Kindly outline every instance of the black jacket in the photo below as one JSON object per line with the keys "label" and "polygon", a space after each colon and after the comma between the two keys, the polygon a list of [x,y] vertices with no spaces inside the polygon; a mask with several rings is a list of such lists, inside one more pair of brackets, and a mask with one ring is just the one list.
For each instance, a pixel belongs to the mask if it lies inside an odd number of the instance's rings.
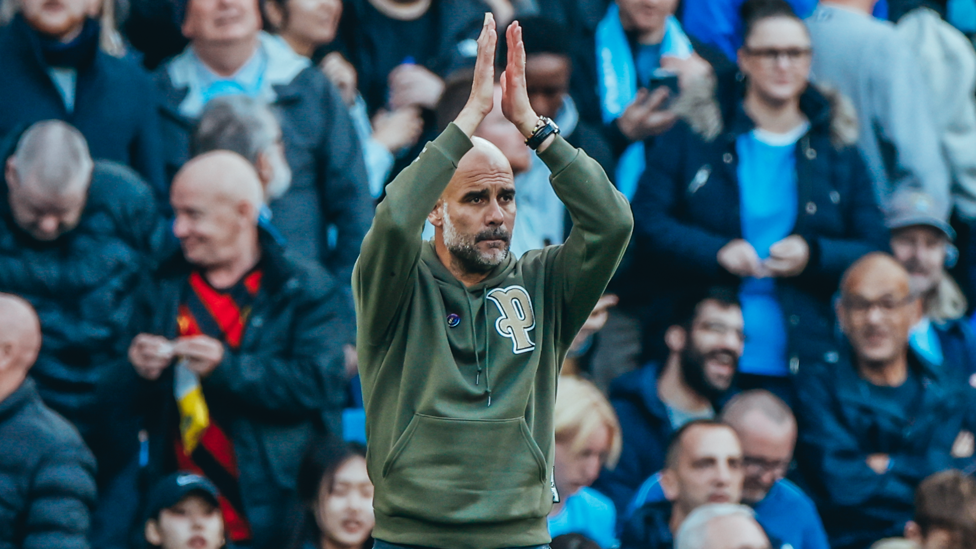
{"label": "black jacket", "polygon": [[[915,488],[929,474],[954,466],[950,451],[959,432],[970,423],[973,390],[967,385],[956,381],[954,376],[924,362],[909,351],[909,366],[921,379],[921,394],[907,402],[881,402],[872,398],[869,382],[861,378],[845,351],[837,364],[821,364],[805,369],[797,379],[797,415],[800,431],[796,454],[801,471],[818,506],[832,546],[836,548],[862,548],[883,537],[900,535],[905,522],[912,518]],[[876,453],[888,454],[891,459],[890,471],[879,475],[867,466],[866,457]]]}
{"label": "black jacket", "polygon": [[0,291],[15,294],[27,299],[36,310],[42,325],[43,346],[31,373],[45,402],[75,425],[99,458],[100,474],[105,474],[137,451],[136,426],[130,406],[132,391],[115,372],[125,366],[128,343],[125,339],[132,321],[133,293],[144,273],[150,272],[172,243],[168,226],[159,216],[150,188],[130,169],[112,162],[95,162],[87,200],[79,225],[53,242],[38,242],[17,225],[10,210],[6,180],[0,183]]}
{"label": "black jacket", "polygon": [[19,388],[0,402],[0,440],[2,444],[0,457],[0,549],[87,549],[90,515],[96,499],[94,459],[77,432],[70,424],[43,404],[31,380],[27,379]]}
{"label": "black jacket", "polygon": [[638,509],[634,513],[624,524],[621,534],[620,543],[620,549],[671,549],[674,545],[673,535],[670,529],[673,506],[672,502],[666,500],[660,501],[648,502]]}
{"label": "black jacket", "polygon": [[[254,549],[275,547],[284,537],[285,514],[298,506],[296,487],[298,468],[306,446],[312,435],[327,428],[340,433],[340,412],[344,397],[344,357],[342,346],[352,323],[342,289],[321,267],[288,257],[269,235],[261,233],[263,283],[254,302],[238,351],[225,347],[224,360],[202,384],[209,408],[230,419],[224,426],[234,446],[240,477],[240,488],[245,514],[252,528]],[[168,368],[157,382],[144,382],[146,426],[149,433],[150,461],[146,476],[150,486],[175,469],[173,436],[179,419],[173,392],[173,368]],[[144,289],[138,330],[174,339],[178,335],[177,309],[192,269],[179,253],[161,267],[154,282]],[[129,377],[135,377],[134,369],[129,368]]]}
{"label": "black jacket", "polygon": [[[661,311],[669,298],[685,288],[715,284],[737,285],[740,280],[718,264],[717,254],[729,241],[742,237],[736,146],[737,137],[754,129],[754,124],[742,108],[743,86],[733,81],[720,84],[716,95],[704,94],[700,103],[687,110],[692,114],[656,140],[632,204],[635,217],[636,260],[648,278],[645,289]],[[854,144],[856,135],[853,115],[845,100],[811,86],[801,96],[800,106],[812,127],[797,143],[796,158],[798,206],[794,234],[802,236],[811,250],[808,264],[800,276],[777,279],[777,292],[787,326],[790,369],[794,372],[806,361],[818,361],[837,353],[831,298],[845,269],[867,252],[887,248],[888,235],[863,162]],[[660,325],[648,335],[648,342],[659,341],[666,326]]]}
{"label": "black jacket", "polygon": [[75,126],[85,137],[93,157],[117,162],[131,166],[149,182],[157,193],[164,193],[163,149],[157,111],[153,108],[155,91],[150,78],[141,67],[127,59],[117,59],[97,49],[92,60],[79,71],[73,112],[68,112],[42,58],[38,36],[18,14],[9,25],[0,31],[0,123],[0,136],[5,136],[35,122],[51,119],[62,120]]}
{"label": "black jacket", "polygon": [[[363,154],[347,110],[335,88],[316,67],[310,65],[288,82],[272,82],[277,97],[273,104],[282,128],[286,159],[292,171],[292,182],[288,193],[270,204],[273,215],[272,222],[286,240],[290,251],[297,256],[319,261],[344,285],[349,286],[353,266],[359,254],[360,245],[372,221],[373,203],[369,194]],[[188,159],[190,140],[196,121],[179,114],[179,106],[187,95],[188,88],[175,88],[165,65],[154,74],[160,91],[163,135],[166,143],[166,170],[170,179]],[[337,232],[336,248],[330,248],[329,227],[334,226]],[[267,65],[272,66],[280,61],[271,55]]]}

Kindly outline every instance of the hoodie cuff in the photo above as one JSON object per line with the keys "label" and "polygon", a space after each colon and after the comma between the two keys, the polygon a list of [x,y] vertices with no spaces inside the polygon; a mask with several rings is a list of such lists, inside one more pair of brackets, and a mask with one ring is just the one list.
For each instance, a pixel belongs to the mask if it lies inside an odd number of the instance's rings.
{"label": "hoodie cuff", "polygon": [[452,121],[448,126],[432,143],[447,156],[453,163],[456,167],[461,159],[473,146],[469,137],[457,126]]}
{"label": "hoodie cuff", "polygon": [[550,170],[554,178],[561,172],[575,160],[579,151],[571,145],[560,135],[556,134],[552,143],[543,151],[538,154],[539,158],[545,163]]}

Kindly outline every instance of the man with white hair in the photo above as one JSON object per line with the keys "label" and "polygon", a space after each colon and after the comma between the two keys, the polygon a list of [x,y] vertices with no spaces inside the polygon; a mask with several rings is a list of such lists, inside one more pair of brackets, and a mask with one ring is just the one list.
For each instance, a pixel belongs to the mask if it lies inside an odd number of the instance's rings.
{"label": "man with white hair", "polygon": [[726,503],[715,503],[701,506],[689,515],[677,532],[674,549],[771,549],[770,541],[755,518],[754,511],[745,505]]}
{"label": "man with white hair", "polygon": [[175,216],[174,231],[183,249],[160,268],[154,284],[145,292],[146,307],[141,316],[141,332],[132,340],[128,355],[137,375],[150,382],[151,392],[146,396],[145,424],[149,434],[149,477],[156,480],[179,469],[210,477],[219,488],[228,541],[257,549],[277,547],[284,533],[288,510],[299,504],[296,488],[298,466],[307,442],[325,426],[338,433],[338,415],[344,394],[342,345],[349,320],[343,290],[321,267],[292,257],[258,225],[258,211],[264,199],[254,166],[235,152],[217,151],[195,157],[177,174],[170,193]]}
{"label": "man with white hair", "polygon": [[131,410],[134,389],[116,370],[125,365],[125,337],[132,319],[133,297],[143,273],[153,270],[169,243],[168,228],[159,215],[151,188],[127,167],[107,161],[93,161],[86,140],[77,129],[61,121],[51,120],[32,124],[22,135],[12,137],[4,153],[4,181],[0,185],[0,291],[19,295],[32,304],[41,322],[44,342],[31,375],[44,402],[75,425],[97,458],[99,505],[93,517],[93,543],[106,549],[126,546],[129,519],[134,519],[137,507],[138,423]]}

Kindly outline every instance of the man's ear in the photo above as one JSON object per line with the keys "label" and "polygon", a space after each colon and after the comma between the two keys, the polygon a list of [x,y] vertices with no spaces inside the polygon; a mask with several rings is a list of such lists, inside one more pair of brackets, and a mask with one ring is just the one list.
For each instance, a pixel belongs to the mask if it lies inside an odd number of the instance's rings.
{"label": "man's ear", "polygon": [[276,31],[281,31],[285,20],[285,14],[283,10],[279,5],[277,1],[272,0],[264,2],[264,9],[265,16],[270,26]]}
{"label": "man's ear", "polygon": [[0,344],[0,373],[4,373],[9,371],[14,363],[14,360],[16,352],[14,343],[10,341],[6,341]]}
{"label": "man's ear", "polygon": [[444,204],[443,200],[439,200],[432,210],[428,215],[427,220],[435,227],[443,227],[443,206]]}
{"label": "man's ear", "polygon": [[19,181],[14,158],[12,155],[11,157],[6,160],[4,174],[8,187],[19,187]]}
{"label": "man's ear", "polygon": [[914,542],[921,547],[923,544],[923,538],[920,526],[915,521],[908,521],[904,528],[904,537],[910,541]]}
{"label": "man's ear", "polygon": [[660,483],[661,487],[667,500],[673,502],[677,499],[680,491],[675,473],[669,469],[665,469],[661,472]]}
{"label": "man's ear", "polygon": [[847,328],[845,322],[846,315],[845,314],[845,309],[842,303],[842,297],[838,297],[834,302],[835,316],[842,333],[847,334]]}
{"label": "man's ear", "polygon": [[677,353],[683,351],[687,343],[687,332],[682,326],[673,325],[668,328],[665,334],[665,342],[670,351]]}
{"label": "man's ear", "polygon": [[162,535],[159,529],[158,523],[156,519],[150,519],[145,522],[144,535],[146,539],[151,545],[158,546],[162,546]]}
{"label": "man's ear", "polygon": [[[267,194],[267,186],[274,176],[274,169],[270,160],[266,152],[261,152],[257,154],[254,166],[260,180],[262,192],[266,197]],[[268,2],[268,6],[274,3],[272,2]]]}

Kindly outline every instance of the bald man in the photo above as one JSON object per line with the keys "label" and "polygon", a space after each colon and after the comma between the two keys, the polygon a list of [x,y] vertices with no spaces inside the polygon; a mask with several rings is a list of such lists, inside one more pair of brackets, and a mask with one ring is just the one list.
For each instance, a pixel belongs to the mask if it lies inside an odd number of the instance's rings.
{"label": "bald man", "polygon": [[[516,211],[512,169],[502,152],[485,140],[471,138],[493,105],[493,59],[497,37],[493,20],[488,13],[481,33],[471,97],[456,119],[390,186],[366,238],[353,277],[358,326],[358,352],[369,438],[368,469],[375,485],[376,549],[407,546],[485,549],[543,546],[550,541],[546,519],[556,495],[552,479],[556,377],[564,355],[605,288],[627,245],[633,222],[626,199],[612,187],[600,165],[553,133],[555,126],[532,111],[524,84],[525,55],[517,22],[508,28],[509,55],[502,79],[502,111],[555,174],[550,183],[574,216],[575,227],[564,245],[531,251],[517,260],[509,251]],[[433,241],[421,240],[425,218],[435,227]]]}
{"label": "bald man", "polygon": [[929,363],[908,346],[909,331],[922,314],[921,301],[910,292],[910,275],[893,257],[882,253],[870,253],[851,266],[843,277],[837,315],[849,343],[849,352],[840,356],[838,362],[810,368],[797,384],[800,433],[797,459],[821,513],[832,547],[838,549],[866,547],[878,539],[899,535],[911,517],[915,487],[928,475],[954,465],[954,459],[972,458],[970,416],[972,389],[967,385],[952,382],[947,372]]}
{"label": "bald man", "polygon": [[192,471],[210,478],[218,486],[229,540],[255,549],[277,547],[287,534],[287,511],[298,504],[295,479],[305,446],[325,426],[337,433],[344,389],[342,344],[351,321],[340,286],[320,267],[289,255],[257,222],[263,193],[254,166],[238,154],[219,150],[196,157],[177,173],[171,191],[171,203],[176,216],[174,230],[182,251],[162,266],[146,296],[145,325],[129,346],[129,357],[135,372],[155,388],[147,398],[146,423],[149,432],[150,474],[155,480],[178,469]]}
{"label": "bald man", "polygon": [[38,317],[29,303],[21,298],[7,294],[0,294],[0,448],[0,493],[4,494],[0,512],[0,547],[51,549],[87,549],[91,510],[95,504],[94,458],[73,426],[43,403],[34,383],[27,375],[41,349],[41,335]]}
{"label": "bald man", "polygon": [[151,188],[129,168],[112,162],[94,161],[87,142],[80,131],[59,119],[35,123],[18,136],[11,136],[12,149],[3,152],[3,181],[0,185],[0,291],[19,295],[31,303],[41,320],[43,344],[31,375],[44,402],[75,425],[98,460],[99,503],[93,518],[92,542],[103,549],[115,549],[127,543],[129,524],[135,520],[138,507],[138,422],[131,411],[137,383],[117,373],[126,366],[126,341],[131,326],[134,296],[144,273],[151,272],[173,246],[168,224],[161,218]]}

